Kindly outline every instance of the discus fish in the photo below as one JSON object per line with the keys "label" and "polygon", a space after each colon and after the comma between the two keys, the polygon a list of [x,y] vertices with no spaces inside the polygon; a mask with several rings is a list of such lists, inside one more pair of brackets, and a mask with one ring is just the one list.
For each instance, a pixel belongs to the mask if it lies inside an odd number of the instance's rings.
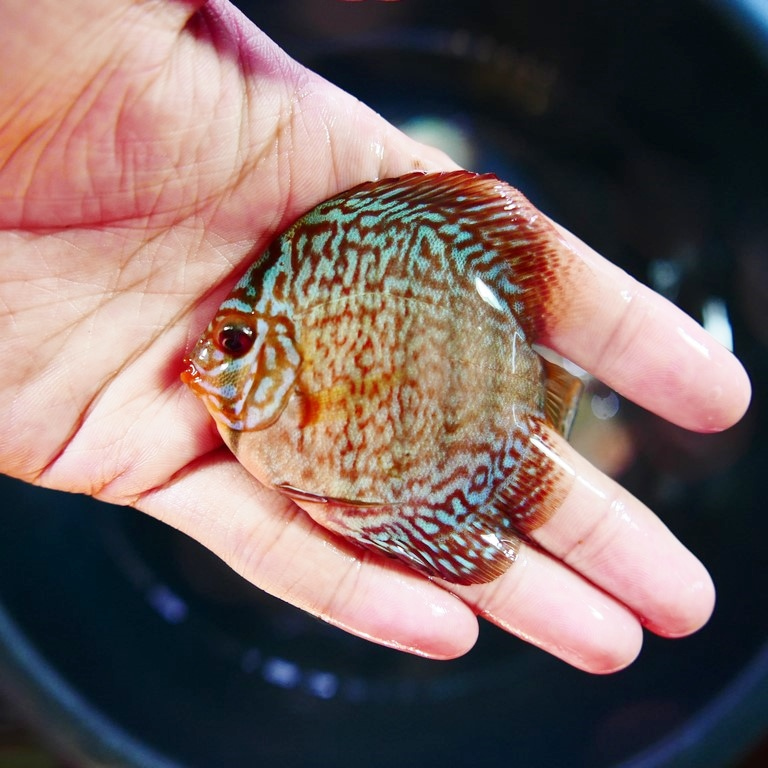
{"label": "discus fish", "polygon": [[555,229],[520,193],[494,176],[458,171],[435,174],[418,173],[362,184],[315,207],[275,240],[237,283],[190,354],[182,378],[203,401],[235,456],[259,481],[290,496],[321,525],[365,547],[398,558],[427,575],[462,584],[488,582],[503,573],[515,559],[520,540],[549,517],[567,492],[569,481],[552,451],[552,430],[567,434],[581,389],[578,379],[546,361],[533,348],[561,272]]}

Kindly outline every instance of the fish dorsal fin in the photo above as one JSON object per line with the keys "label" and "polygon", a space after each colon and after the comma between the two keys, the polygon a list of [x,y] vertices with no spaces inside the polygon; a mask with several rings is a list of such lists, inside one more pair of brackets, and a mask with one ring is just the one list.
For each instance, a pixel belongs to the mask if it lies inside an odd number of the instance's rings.
{"label": "fish dorsal fin", "polygon": [[501,290],[529,339],[535,341],[543,336],[548,315],[557,308],[553,300],[555,285],[564,278],[567,265],[562,263],[564,248],[557,230],[519,191],[491,174],[480,174],[459,170],[445,173],[413,173],[400,177],[364,183],[319,206],[317,212],[324,216],[326,207],[333,209],[343,204],[345,210],[364,208],[367,212],[436,225],[434,215],[439,216],[441,233],[453,233],[457,252],[468,242],[476,246],[469,257],[475,274]]}
{"label": "fish dorsal fin", "polygon": [[568,439],[583,389],[583,384],[580,379],[553,362],[544,359],[542,360],[545,376],[545,402],[544,409],[548,422],[562,435]]}

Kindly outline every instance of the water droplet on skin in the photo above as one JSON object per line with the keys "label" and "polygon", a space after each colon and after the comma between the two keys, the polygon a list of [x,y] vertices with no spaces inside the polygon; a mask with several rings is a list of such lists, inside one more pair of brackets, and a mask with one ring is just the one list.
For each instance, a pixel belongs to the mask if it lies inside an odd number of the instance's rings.
{"label": "water droplet on skin", "polygon": [[711,359],[711,353],[708,347],[701,341],[694,338],[682,327],[678,326],[676,329],[677,334],[693,349],[708,360]]}

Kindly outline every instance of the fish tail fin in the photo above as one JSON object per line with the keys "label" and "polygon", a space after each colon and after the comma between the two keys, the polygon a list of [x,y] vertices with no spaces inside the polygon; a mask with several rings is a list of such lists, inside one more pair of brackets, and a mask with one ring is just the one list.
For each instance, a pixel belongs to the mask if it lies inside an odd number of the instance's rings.
{"label": "fish tail fin", "polygon": [[546,359],[542,359],[545,379],[545,400],[544,409],[547,420],[556,431],[567,439],[570,433],[583,389],[583,384],[581,380],[558,365]]}

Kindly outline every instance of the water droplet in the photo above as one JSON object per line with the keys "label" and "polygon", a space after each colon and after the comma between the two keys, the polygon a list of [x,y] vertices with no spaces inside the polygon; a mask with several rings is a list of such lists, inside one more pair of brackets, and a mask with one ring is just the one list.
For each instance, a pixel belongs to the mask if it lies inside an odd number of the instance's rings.
{"label": "water droplet", "polygon": [[618,396],[615,392],[611,391],[606,395],[602,396],[595,394],[591,397],[591,408],[594,416],[602,420],[612,419],[618,412],[620,405],[620,401]]}

